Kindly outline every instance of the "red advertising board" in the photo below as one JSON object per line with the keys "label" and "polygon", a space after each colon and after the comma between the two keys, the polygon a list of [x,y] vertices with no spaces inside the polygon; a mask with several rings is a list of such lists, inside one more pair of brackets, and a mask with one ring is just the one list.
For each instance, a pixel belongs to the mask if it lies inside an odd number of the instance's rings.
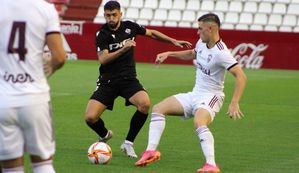
{"label": "red advertising board", "polygon": [[[299,33],[268,32],[260,31],[247,31],[225,30],[220,30],[221,37],[231,51],[233,55],[243,67],[256,69],[260,68],[283,69],[295,69],[299,70]],[[74,56],[76,56],[80,59],[96,60],[95,35],[96,32],[102,25],[92,23],[74,22],[62,21],[62,31],[70,48],[69,52]],[[173,45],[157,41],[143,36],[139,36],[136,41],[137,45],[135,48],[135,58],[137,62],[146,62],[153,63],[155,58],[158,53],[171,50],[185,50],[181,48],[178,48]],[[191,42],[195,46],[198,39],[197,30],[193,28],[181,28],[159,27],[147,27],[150,29],[155,29],[177,39],[186,40]],[[173,58],[169,58],[166,63],[192,64],[192,62],[187,62],[179,60]]]}

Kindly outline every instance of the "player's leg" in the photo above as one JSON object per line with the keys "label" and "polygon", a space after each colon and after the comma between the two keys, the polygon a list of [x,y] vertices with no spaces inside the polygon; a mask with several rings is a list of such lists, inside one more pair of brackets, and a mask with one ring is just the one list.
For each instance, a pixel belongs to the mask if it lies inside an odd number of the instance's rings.
{"label": "player's leg", "polygon": [[197,134],[200,140],[201,147],[207,163],[214,165],[217,165],[215,164],[214,147],[214,140],[213,136],[208,127],[211,121],[211,117],[209,112],[205,109],[201,108],[197,110],[194,117],[194,123]]}
{"label": "player's leg", "polygon": [[101,116],[106,109],[112,110],[113,108],[114,99],[117,97],[117,92],[112,85],[110,80],[108,80],[100,79],[97,84],[97,88],[92,95],[89,100],[86,108],[85,115],[85,120],[88,126],[99,135],[99,141],[103,142],[107,142],[112,136],[112,131],[107,129],[104,122],[101,118]]}
{"label": "player's leg", "polygon": [[148,115],[148,113],[150,106],[150,100],[148,94],[143,90],[139,90],[141,91],[138,91],[132,96],[128,99],[129,103],[134,105],[137,109],[133,116],[132,117],[130,122],[130,126],[126,139],[122,145],[121,144],[121,149],[124,153],[130,157],[134,158],[138,158],[134,150],[133,145],[135,139],[138,134],[145,123]]}
{"label": "player's leg", "polygon": [[177,99],[176,97],[172,96],[165,99],[161,102],[155,105],[154,104],[153,110],[151,116],[151,120],[150,124],[149,131],[148,143],[146,151],[143,153],[141,159],[134,164],[137,166],[145,166],[159,159],[160,157],[160,152],[156,150],[160,141],[162,135],[165,127],[165,115],[177,115],[182,116],[184,113],[184,109],[182,105]]}
{"label": "player's leg", "polygon": [[112,131],[107,129],[104,122],[100,117],[105,110],[106,110],[107,106],[106,106],[102,103],[96,100],[90,99],[87,105],[85,115],[85,120],[88,126],[99,135],[100,139],[100,141],[106,142],[108,140],[112,137]]}
{"label": "player's leg", "polygon": [[205,165],[201,168],[197,170],[200,173],[206,173],[204,172],[212,173],[216,173],[220,172],[220,170],[217,166],[215,162],[214,142],[214,138],[211,132],[208,127],[212,120],[211,116],[208,110],[201,108],[196,111],[194,119],[194,123],[196,130],[196,132],[199,138],[201,147],[206,160],[206,161]]}
{"label": "player's leg", "polygon": [[1,169],[2,173],[24,173],[23,163],[24,141],[23,134],[21,129],[18,124],[19,124],[19,121],[17,117],[18,115],[18,109],[16,108],[1,108],[0,111],[0,161]]}
{"label": "player's leg", "polygon": [[121,150],[130,157],[136,158],[137,156],[134,150],[133,145],[134,140],[145,123],[148,115],[148,113],[150,106],[150,100],[148,95],[144,88],[140,83],[137,78],[126,78],[119,82],[120,96],[121,96],[126,99],[126,106],[133,105],[137,108],[136,112],[133,115],[130,122],[130,125],[128,133],[124,142],[121,146]]}
{"label": "player's leg", "polygon": [[197,135],[199,139],[202,150],[206,160],[206,162],[203,167],[197,170],[199,173],[203,173],[207,172],[212,173],[216,173],[220,172],[220,170],[217,166],[215,162],[214,140],[213,134],[211,132],[208,127],[209,125],[213,120],[216,112],[218,112],[222,106],[223,98],[217,96],[212,94],[213,95],[209,94],[205,95],[200,96],[205,99],[199,100],[198,101],[197,105],[198,105],[196,110],[194,114],[194,124],[196,131]]}
{"label": "player's leg", "polygon": [[27,106],[21,108],[19,118],[22,123],[21,126],[22,127],[25,141],[25,151],[29,153],[31,157],[32,167],[34,173],[56,173],[52,163],[52,157],[55,152],[55,141],[52,117],[52,113],[51,104],[48,102],[38,104]]}
{"label": "player's leg", "polygon": [[183,107],[176,97],[172,96],[165,99],[159,103],[153,106],[153,108],[151,116],[151,120],[149,128],[149,134],[148,145],[146,150],[156,150],[165,127],[165,116],[168,115],[182,116],[184,115],[184,111]]}
{"label": "player's leg", "polygon": [[150,107],[150,100],[148,95],[146,91],[141,90],[136,93],[131,97],[129,99],[130,103],[131,103],[137,107],[137,109],[132,118],[130,123],[130,127],[126,140],[133,142],[146,121]]}

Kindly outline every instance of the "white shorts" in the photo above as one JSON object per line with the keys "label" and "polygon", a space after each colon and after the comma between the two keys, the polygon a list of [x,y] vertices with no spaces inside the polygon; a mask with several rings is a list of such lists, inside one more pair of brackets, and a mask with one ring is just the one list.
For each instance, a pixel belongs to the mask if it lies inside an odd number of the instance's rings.
{"label": "white shorts", "polygon": [[53,129],[52,124],[52,114],[51,107],[48,101],[44,103],[20,107],[8,108],[0,108],[0,160],[8,160],[18,158],[23,156],[24,152],[28,152],[31,155],[35,155],[40,157],[43,159],[47,159],[55,153],[55,145]]}
{"label": "white shorts", "polygon": [[212,121],[214,120],[215,114],[219,112],[222,106],[224,100],[224,96],[222,96],[216,95],[212,93],[206,93],[200,94],[193,92],[189,92],[187,93],[181,93],[173,96],[181,103],[181,104],[184,110],[184,114],[185,118],[189,118],[193,116],[199,108],[202,108],[208,111],[210,114]]}

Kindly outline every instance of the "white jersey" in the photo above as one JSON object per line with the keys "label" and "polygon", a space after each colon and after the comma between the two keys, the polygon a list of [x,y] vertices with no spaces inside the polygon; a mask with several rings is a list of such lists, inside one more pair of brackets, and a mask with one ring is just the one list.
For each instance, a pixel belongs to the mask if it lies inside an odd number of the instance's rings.
{"label": "white jersey", "polygon": [[196,76],[196,82],[192,92],[204,93],[209,92],[207,93],[212,93],[224,96],[224,93],[223,93],[226,70],[228,70],[237,64],[236,59],[232,56],[230,52],[222,41],[218,41],[215,46],[209,49],[206,44],[199,40],[196,45],[195,49],[196,53],[196,63],[197,67]]}
{"label": "white jersey", "polygon": [[1,11],[0,20],[0,84],[0,107],[9,107],[24,106],[38,103],[50,100],[48,83],[43,70],[43,62],[42,55],[46,40],[46,35],[53,32],[60,32],[60,28],[58,15],[54,5],[42,0],[1,0],[0,11]]}

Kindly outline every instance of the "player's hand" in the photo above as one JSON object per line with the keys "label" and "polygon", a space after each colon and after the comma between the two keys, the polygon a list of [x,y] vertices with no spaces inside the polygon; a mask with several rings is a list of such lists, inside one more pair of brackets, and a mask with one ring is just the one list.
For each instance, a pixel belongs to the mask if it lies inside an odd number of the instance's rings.
{"label": "player's hand", "polygon": [[52,63],[51,55],[47,54],[44,53],[43,56],[43,68],[45,76],[48,78],[53,74],[53,70]]}
{"label": "player's hand", "polygon": [[229,117],[235,120],[237,119],[241,119],[243,116],[244,118],[244,116],[239,107],[239,104],[237,103],[230,103],[227,114],[229,115]]}
{"label": "player's hand", "polygon": [[190,42],[182,40],[174,40],[173,44],[176,46],[183,48],[183,47],[190,48],[191,48],[192,44]]}
{"label": "player's hand", "polygon": [[127,40],[125,43],[123,48],[127,50],[131,48],[131,47],[135,47],[136,46],[136,42],[133,40]]}
{"label": "player's hand", "polygon": [[156,58],[155,63],[160,64],[165,60],[166,60],[169,55],[169,53],[167,52],[163,52],[165,53],[161,53],[156,56]]}
{"label": "player's hand", "polygon": [[43,69],[44,67],[44,72],[47,78],[49,78],[53,73],[53,68],[48,64],[44,64]]}

